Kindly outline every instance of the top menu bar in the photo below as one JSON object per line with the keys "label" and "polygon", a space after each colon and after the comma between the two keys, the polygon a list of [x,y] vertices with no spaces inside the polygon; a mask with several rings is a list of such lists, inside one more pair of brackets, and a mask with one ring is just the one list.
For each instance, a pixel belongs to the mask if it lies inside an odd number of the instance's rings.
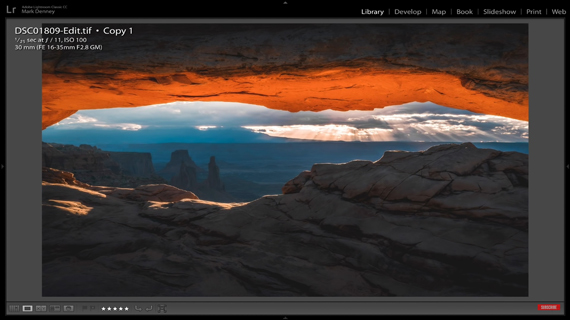
{"label": "top menu bar", "polygon": [[452,8],[434,7],[430,8],[412,7],[384,7],[377,4],[367,4],[353,3],[334,5],[309,6],[297,0],[290,1],[266,1],[258,4],[236,1],[229,4],[223,4],[212,1],[204,1],[194,6],[174,4],[172,5],[159,1],[149,4],[135,4],[128,6],[118,6],[111,2],[107,4],[101,1],[78,4],[55,4],[40,5],[34,4],[24,5],[7,3],[3,9],[5,17],[70,17],[81,18],[85,17],[98,18],[106,17],[173,18],[230,18],[234,17],[249,18],[310,18],[327,17],[332,18],[339,17],[354,18],[358,17],[367,18],[468,18],[475,17],[479,18],[532,17],[565,17],[569,9],[565,8],[534,7],[530,8],[506,8],[502,7],[494,8]]}
{"label": "top menu bar", "polygon": [[565,17],[567,10],[563,8],[476,8],[403,8],[393,7],[395,8],[373,9],[361,9],[361,16],[390,17],[474,17]]}

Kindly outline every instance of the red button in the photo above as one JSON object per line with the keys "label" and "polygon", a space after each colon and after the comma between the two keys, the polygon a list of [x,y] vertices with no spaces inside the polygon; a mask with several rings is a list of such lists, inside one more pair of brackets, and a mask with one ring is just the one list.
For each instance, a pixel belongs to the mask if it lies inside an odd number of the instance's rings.
{"label": "red button", "polygon": [[538,306],[538,310],[560,310],[560,304],[539,304]]}

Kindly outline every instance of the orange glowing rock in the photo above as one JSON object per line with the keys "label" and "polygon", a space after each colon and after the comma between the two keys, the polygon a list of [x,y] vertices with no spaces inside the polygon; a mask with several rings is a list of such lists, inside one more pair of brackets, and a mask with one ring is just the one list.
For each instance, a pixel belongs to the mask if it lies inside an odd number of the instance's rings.
{"label": "orange glowing rock", "polygon": [[[369,110],[416,101],[421,102],[430,101],[440,105],[479,113],[497,115],[528,121],[528,97],[521,94],[518,98],[520,103],[501,100],[464,87],[456,76],[443,73],[416,73],[392,71],[354,69],[338,67],[330,70],[300,71],[294,74],[282,73],[263,75],[252,75],[236,76],[225,78],[221,77],[201,76],[191,73],[152,75],[125,73],[104,79],[79,75],[65,75],[43,74],[43,129],[69,116],[78,110],[142,106],[180,101],[216,101],[237,102],[261,105],[273,109],[292,111],[320,111],[329,109],[342,111],[355,110]],[[185,83],[174,79],[190,79]]]}
{"label": "orange glowing rock", "polygon": [[137,25],[134,34],[125,39],[94,34],[90,41],[104,46],[102,51],[73,51],[65,52],[47,51],[43,53],[43,123],[45,128],[65,118],[77,110],[143,106],[180,101],[219,101],[249,103],[291,112],[332,110],[367,110],[412,102],[431,102],[444,106],[528,121],[528,26],[520,24],[444,25],[393,25],[373,24],[311,25],[307,24],[239,25]]}

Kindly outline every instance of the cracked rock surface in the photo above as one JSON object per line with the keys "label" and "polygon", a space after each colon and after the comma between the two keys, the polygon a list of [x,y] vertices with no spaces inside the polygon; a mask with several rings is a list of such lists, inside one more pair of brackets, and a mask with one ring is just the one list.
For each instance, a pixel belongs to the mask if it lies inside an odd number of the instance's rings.
{"label": "cracked rock surface", "polygon": [[248,203],[216,203],[185,196],[160,198],[155,194],[166,191],[179,192],[165,187],[141,186],[135,195],[135,189],[94,187],[74,181],[73,176],[56,179],[57,172],[49,170],[49,181],[43,181],[43,296],[527,296],[528,289],[528,155],[478,148],[469,143],[459,145],[439,145],[422,152],[389,151],[378,161],[355,161],[344,164],[317,164],[285,184],[282,195],[266,196]]}
{"label": "cracked rock surface", "polygon": [[133,34],[123,37],[109,37],[102,34],[90,36],[89,43],[103,46],[103,50],[44,51],[42,63],[42,129],[46,128],[74,114],[77,110],[143,106],[180,101],[219,101],[249,103],[285,111],[368,110],[412,102],[431,102],[448,107],[528,121],[528,24],[464,24],[448,25],[426,24],[395,25],[385,24],[234,24],[138,25],[122,25],[123,28],[133,27]]}

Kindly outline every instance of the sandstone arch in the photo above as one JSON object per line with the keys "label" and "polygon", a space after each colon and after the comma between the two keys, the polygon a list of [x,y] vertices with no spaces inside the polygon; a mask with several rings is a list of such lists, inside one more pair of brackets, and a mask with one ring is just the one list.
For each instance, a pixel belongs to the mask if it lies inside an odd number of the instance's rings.
{"label": "sandstone arch", "polygon": [[287,111],[364,110],[416,101],[430,101],[445,106],[528,121],[528,26],[497,24],[476,25],[464,24],[451,25],[423,24],[404,25],[388,24],[309,24],[186,25],[134,25],[132,35],[123,37],[93,35],[89,42],[103,45],[102,51],[45,51],[43,55],[42,95],[42,129],[63,120],[78,110],[123,107],[134,107],[179,101],[227,101],[249,103]]}

